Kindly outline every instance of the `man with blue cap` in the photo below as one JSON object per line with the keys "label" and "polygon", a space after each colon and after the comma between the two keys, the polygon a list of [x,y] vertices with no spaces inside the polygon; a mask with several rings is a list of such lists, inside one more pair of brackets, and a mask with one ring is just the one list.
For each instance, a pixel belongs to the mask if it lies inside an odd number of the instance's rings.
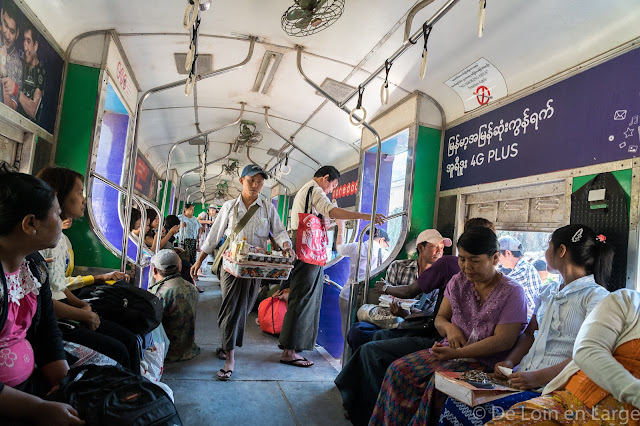
{"label": "man with blue cap", "polygon": [[[250,164],[243,169],[239,180],[242,186],[242,194],[235,199],[225,202],[221,208],[202,247],[202,251],[191,269],[191,275],[196,280],[198,270],[208,255],[213,253],[225,235],[229,241],[246,239],[246,244],[267,249],[270,233],[278,245],[289,255],[295,257],[291,242],[273,204],[262,200],[259,195],[268,174],[258,165]],[[225,360],[225,366],[217,372],[217,378],[224,381],[229,380],[235,368],[235,346],[242,346],[247,314],[256,301],[261,280],[236,277],[222,269],[219,276],[222,295],[222,302],[218,316],[218,324],[222,334],[222,347],[217,350],[218,357]],[[234,234],[234,230],[242,222],[246,223]]]}
{"label": "man with blue cap", "polygon": [[535,307],[535,298],[539,295],[542,284],[540,276],[531,263],[527,262],[523,257],[524,248],[520,241],[514,237],[507,235],[499,238],[499,244],[500,248],[499,261],[503,267],[512,270],[508,275],[524,288],[529,313],[528,317],[530,317]]}

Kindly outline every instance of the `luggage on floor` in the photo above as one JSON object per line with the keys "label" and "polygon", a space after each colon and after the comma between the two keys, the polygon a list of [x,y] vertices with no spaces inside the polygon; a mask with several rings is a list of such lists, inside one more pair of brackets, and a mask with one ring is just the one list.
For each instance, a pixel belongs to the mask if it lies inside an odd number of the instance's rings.
{"label": "luggage on floor", "polygon": [[77,410],[81,419],[85,420],[87,426],[117,425],[126,426],[144,426],[148,425],[165,426],[181,426],[182,422],[171,399],[163,389],[145,378],[134,374],[120,367],[108,366],[85,365],[71,369],[58,388],[46,397],[49,400],[67,403]]}
{"label": "luggage on floor", "polygon": [[274,335],[279,335],[281,331],[284,318],[287,308],[287,303],[284,301],[273,297],[269,297],[260,303],[258,311],[258,317],[261,330],[266,333]]}

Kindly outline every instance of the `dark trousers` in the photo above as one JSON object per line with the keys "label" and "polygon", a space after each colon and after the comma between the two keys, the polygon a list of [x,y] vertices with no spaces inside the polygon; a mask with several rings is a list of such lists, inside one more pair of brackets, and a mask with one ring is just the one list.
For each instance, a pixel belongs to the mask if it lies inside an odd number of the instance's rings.
{"label": "dark trousers", "polygon": [[185,239],[184,242],[184,246],[185,250],[187,253],[189,258],[189,262],[193,265],[194,264],[196,260],[197,250],[197,240],[195,239]]}
{"label": "dark trousers", "polygon": [[62,324],[60,326],[64,340],[82,345],[95,350],[111,358],[135,374],[140,374],[140,348],[136,335],[127,329],[112,321],[101,319],[100,327],[96,331],[92,331],[86,327],[78,326],[72,329]]}
{"label": "dark trousers", "polygon": [[[15,389],[39,397],[44,398],[51,388],[51,387],[39,369],[35,369],[31,376],[27,380],[20,384],[13,387]],[[7,426],[27,426],[33,424],[25,420],[19,420],[6,417],[0,416],[0,425]]]}
{"label": "dark trousers", "polygon": [[323,289],[323,276],[324,266],[311,265],[296,259],[290,278],[290,286],[287,310],[284,318],[279,340],[281,347],[298,351],[307,350],[313,350],[318,332]]}
{"label": "dark trousers", "polygon": [[381,330],[375,333],[372,341],[361,346],[353,355],[345,365],[335,381],[343,399],[343,406],[349,412],[351,422],[356,425],[367,425],[373,411],[388,366],[394,361],[402,357],[417,351],[430,348],[436,340],[428,337],[404,337],[384,339],[391,331],[406,331],[404,330]]}
{"label": "dark trousers", "polygon": [[226,351],[234,350],[234,346],[242,347],[243,339],[246,325],[246,318],[256,300],[260,286],[260,280],[252,279],[238,278],[223,270],[221,273],[220,285],[222,294],[222,302],[218,316],[218,325],[222,333],[222,349]]}

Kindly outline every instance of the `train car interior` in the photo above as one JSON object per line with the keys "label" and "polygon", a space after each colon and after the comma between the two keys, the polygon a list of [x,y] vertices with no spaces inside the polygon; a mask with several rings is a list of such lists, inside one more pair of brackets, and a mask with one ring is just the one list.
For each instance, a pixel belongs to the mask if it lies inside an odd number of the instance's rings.
{"label": "train car interior", "polygon": [[[522,259],[537,268],[544,284],[562,283],[566,276],[551,267],[548,251],[557,229],[578,223],[592,229],[613,252],[606,290],[640,290],[640,152],[640,1],[348,0],[178,0],[130,1],[0,0],[0,161],[18,172],[33,175],[50,166],[68,169],[82,176],[85,211],[63,225],[65,238],[73,247],[67,275],[102,277],[117,271],[129,274],[132,286],[151,290],[156,282],[154,254],[164,248],[179,251],[185,279],[194,263],[197,289],[195,339],[200,354],[188,360],[161,363],[152,376],[168,387],[183,425],[244,424],[314,425],[359,423],[335,378],[359,351],[346,336],[361,319],[362,307],[383,303],[392,269],[416,259],[412,282],[438,259],[457,255],[467,219],[482,218],[492,223],[499,238],[498,271],[506,277]],[[287,253],[289,242],[299,250],[313,236],[286,232],[299,222],[298,212],[317,202],[304,191],[319,169],[331,165],[340,173],[336,185],[322,193],[341,218],[325,217],[326,236],[317,270],[322,286],[314,319],[295,317],[302,325],[311,320],[312,349],[289,356],[282,337],[262,331],[255,297],[267,301],[290,294],[289,305],[298,303],[298,293],[281,284],[295,281],[298,266],[280,268],[289,279],[260,272],[231,271],[236,254],[245,255],[253,237],[230,241],[219,273],[214,265],[216,224],[235,214],[248,191],[248,177],[266,176],[256,198],[265,215],[261,223],[279,222],[255,233],[266,245],[254,254]],[[220,319],[230,291],[219,274],[257,286],[241,323],[233,365],[225,360],[226,321]],[[381,409],[381,393],[370,424],[409,424],[389,417],[392,403]],[[444,245],[426,267],[421,261],[426,246]],[[67,286],[75,293],[92,288],[93,280]],[[434,243],[422,235],[431,228],[440,238]],[[411,424],[433,424],[432,413]],[[388,296],[388,303],[406,301],[412,297]],[[298,362],[302,356],[314,365],[308,368]],[[166,230],[172,239],[154,238]],[[197,221],[193,237],[190,220]]]}

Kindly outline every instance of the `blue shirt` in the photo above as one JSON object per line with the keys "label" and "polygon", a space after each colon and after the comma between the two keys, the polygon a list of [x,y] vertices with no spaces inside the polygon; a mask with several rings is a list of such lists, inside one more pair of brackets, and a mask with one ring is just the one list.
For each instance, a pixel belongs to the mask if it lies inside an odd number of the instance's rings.
{"label": "blue shirt", "polygon": [[520,258],[512,271],[508,276],[517,282],[524,290],[527,304],[531,312],[535,307],[535,299],[539,294],[541,289],[542,283],[541,279],[536,269],[528,262],[521,258]]}
{"label": "blue shirt", "polygon": [[593,275],[588,275],[570,283],[559,291],[560,283],[554,282],[545,286],[536,298],[536,306],[534,314],[538,323],[538,329],[535,333],[535,341],[527,354],[522,360],[518,368],[521,371],[527,371],[541,369],[556,365],[571,358],[576,337],[586,317],[597,304],[609,294],[607,290],[595,282]]}
{"label": "blue shirt", "polygon": [[199,230],[202,226],[197,218],[193,217],[189,218],[181,214],[178,216],[181,221],[188,225],[182,230],[182,236],[183,240],[186,239],[197,239]]}

